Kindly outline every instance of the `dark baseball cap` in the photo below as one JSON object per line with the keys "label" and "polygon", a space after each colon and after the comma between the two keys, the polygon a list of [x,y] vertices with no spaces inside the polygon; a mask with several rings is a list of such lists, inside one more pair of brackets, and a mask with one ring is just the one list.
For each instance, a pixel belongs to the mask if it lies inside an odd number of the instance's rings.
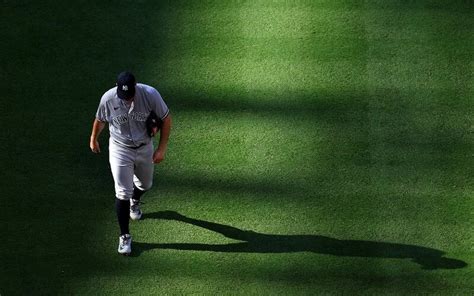
{"label": "dark baseball cap", "polygon": [[129,72],[122,72],[118,75],[117,80],[117,94],[120,99],[127,100],[135,96],[135,88],[136,82],[135,78],[133,74]]}

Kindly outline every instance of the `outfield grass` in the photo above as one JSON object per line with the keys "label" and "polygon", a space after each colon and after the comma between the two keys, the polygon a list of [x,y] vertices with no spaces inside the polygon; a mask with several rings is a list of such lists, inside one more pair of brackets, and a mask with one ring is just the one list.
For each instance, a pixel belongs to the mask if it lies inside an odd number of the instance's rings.
{"label": "outfield grass", "polygon": [[[1,125],[1,231],[0,295],[126,295],[188,294],[291,295],[324,294],[371,295],[470,295],[474,290],[473,110],[474,3],[468,0],[358,1],[343,0],[247,1],[4,1],[1,23],[3,41]],[[140,81],[157,87],[171,108],[174,124],[166,161],[156,168],[155,186],[144,198],[145,219],[131,224],[134,241],[132,258],[116,255],[118,230],[113,207],[113,182],[108,166],[106,149],[98,157],[87,149],[91,125],[101,94],[114,84],[116,74],[125,69],[132,70]],[[108,137],[103,135],[100,142],[105,149]]]}

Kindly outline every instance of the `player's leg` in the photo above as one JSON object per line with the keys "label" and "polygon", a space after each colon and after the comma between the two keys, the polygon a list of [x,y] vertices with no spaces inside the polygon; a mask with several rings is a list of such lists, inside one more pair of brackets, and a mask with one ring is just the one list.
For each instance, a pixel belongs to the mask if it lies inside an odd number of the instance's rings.
{"label": "player's leg", "polygon": [[120,237],[119,247],[118,251],[122,254],[129,254],[131,251],[131,240],[129,228],[129,218],[130,200],[133,194],[134,155],[134,151],[120,146],[110,141],[109,150],[109,158],[112,174],[114,179],[116,196],[115,203],[116,212],[121,234]]}
{"label": "player's leg", "polygon": [[130,217],[134,220],[138,220],[141,218],[142,212],[140,208],[140,201],[143,194],[152,187],[153,181],[154,164],[152,162],[153,151],[153,147],[152,143],[140,148],[137,152],[137,157],[135,163],[135,173],[133,179],[134,185],[134,189],[133,196],[131,202],[130,213]]}
{"label": "player's leg", "polygon": [[137,190],[135,193],[141,193],[137,191],[145,192],[151,188],[153,184],[154,165],[152,160],[154,148],[151,142],[149,144],[142,147],[137,151],[137,156],[135,160],[135,169],[133,181],[134,185]]}

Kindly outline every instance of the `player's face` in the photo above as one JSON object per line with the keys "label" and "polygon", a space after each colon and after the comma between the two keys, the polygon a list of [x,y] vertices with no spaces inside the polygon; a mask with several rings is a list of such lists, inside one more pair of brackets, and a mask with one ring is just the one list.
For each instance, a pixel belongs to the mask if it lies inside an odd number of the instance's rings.
{"label": "player's face", "polygon": [[[131,97],[126,99],[127,102],[130,102],[134,100],[135,96],[135,92],[134,90],[134,95]],[[136,87],[136,83],[135,86],[133,87]]]}

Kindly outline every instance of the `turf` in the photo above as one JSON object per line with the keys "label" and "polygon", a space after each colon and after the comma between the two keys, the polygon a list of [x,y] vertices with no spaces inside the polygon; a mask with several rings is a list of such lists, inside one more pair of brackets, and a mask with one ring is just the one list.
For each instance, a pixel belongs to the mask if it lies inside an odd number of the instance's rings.
{"label": "turf", "polygon": [[[474,232],[473,94],[474,3],[468,0],[266,1],[3,1],[1,24],[2,44],[1,163],[1,231],[0,295],[112,295],[201,294],[276,295],[338,294],[356,295],[469,295],[474,291]],[[118,231],[113,210],[113,182],[108,167],[107,152],[94,156],[87,147],[91,124],[101,94],[113,85],[116,74],[125,69],[133,71],[140,81],[157,87],[171,108],[174,124],[166,162],[156,167],[155,186],[145,197],[144,219],[131,225],[134,238],[133,257],[120,257],[116,253]],[[107,148],[107,135],[102,135],[101,146]]]}

